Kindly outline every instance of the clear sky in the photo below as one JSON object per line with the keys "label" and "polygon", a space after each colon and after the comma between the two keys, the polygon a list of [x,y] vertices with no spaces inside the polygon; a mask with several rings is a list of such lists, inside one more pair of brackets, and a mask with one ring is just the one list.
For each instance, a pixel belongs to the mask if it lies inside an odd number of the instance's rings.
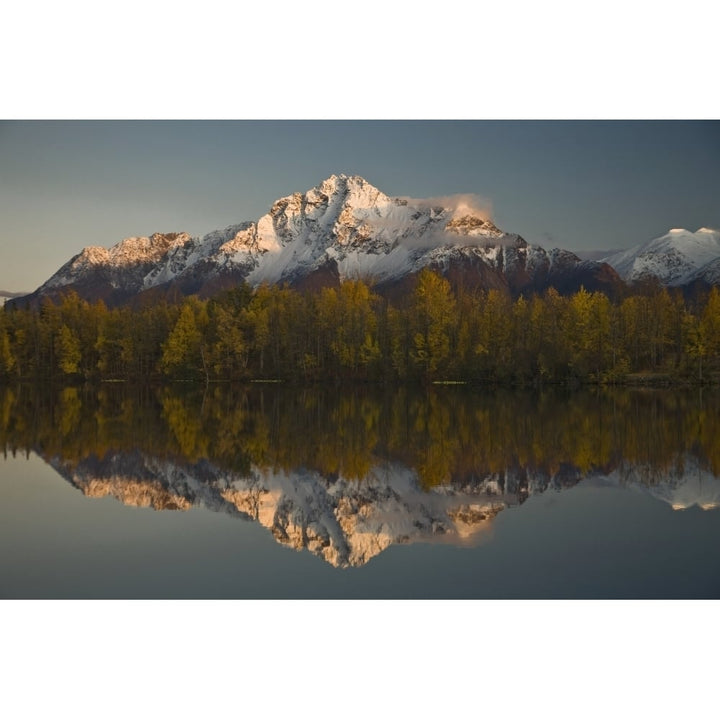
{"label": "clear sky", "polygon": [[610,249],[627,247],[660,235],[672,227],[720,227],[720,121],[194,121],[15,121],[0,122],[0,290],[31,291],[86,245],[110,246],[128,236],[183,230],[197,235],[263,215],[277,198],[312,187],[333,173],[359,174],[391,196],[429,197],[459,193],[476,193],[491,201],[495,223],[504,230],[521,234],[528,242],[571,249]]}

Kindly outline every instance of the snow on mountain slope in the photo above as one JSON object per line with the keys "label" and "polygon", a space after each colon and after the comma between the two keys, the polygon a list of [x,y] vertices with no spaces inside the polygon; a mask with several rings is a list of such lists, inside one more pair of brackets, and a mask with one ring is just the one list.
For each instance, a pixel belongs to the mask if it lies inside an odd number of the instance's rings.
{"label": "snow on mountain slope", "polygon": [[279,200],[257,223],[258,246],[264,255],[247,279],[253,286],[265,282],[276,283],[306,274],[328,263],[336,264],[341,280],[350,277],[370,277],[380,282],[406,274],[424,265],[422,258],[439,245],[451,246],[480,241],[488,244],[502,240],[506,236],[490,222],[478,217],[455,218],[456,212],[450,208],[429,206],[422,202],[411,204],[407,199],[391,198],[358,176],[333,175],[318,186],[303,194],[298,193]]}
{"label": "snow on mountain slope", "polygon": [[684,229],[679,228],[671,230],[666,234],[624,251],[618,252],[606,257],[602,260],[612,266],[623,279],[630,282],[653,276],[668,286],[679,286],[688,284],[702,275],[703,269],[720,259],[720,231],[702,227],[694,233]]}
{"label": "snow on mountain slope", "polygon": [[720,256],[714,260],[704,265],[700,268],[690,277],[689,282],[701,281],[709,285],[720,285]]}
{"label": "snow on mountain slope", "polygon": [[244,244],[249,222],[211,233],[200,239],[192,237],[186,233],[156,233],[149,237],[129,237],[108,250],[101,247],[88,247],[68,262],[40,288],[38,292],[80,283],[84,281],[105,282],[113,288],[132,293],[171,281],[204,261],[210,261],[220,268],[228,262],[228,257],[236,252],[234,243]]}
{"label": "snow on mountain slope", "polygon": [[446,272],[451,268],[483,268],[491,283],[520,291],[526,287],[542,289],[551,273],[581,272],[591,275],[601,268],[600,263],[582,262],[571,252],[531,246],[518,236],[503,232],[479,211],[466,203],[447,198],[436,201],[389,197],[359,176],[333,175],[314,188],[276,200],[268,213],[255,222],[245,222],[195,239],[186,233],[155,234],[149,237],[131,237],[108,249],[90,246],[74,257],[32,295],[39,296],[70,287],[89,299],[101,298],[116,305],[147,289],[173,285],[185,294],[217,289],[223,278],[233,284],[244,280],[255,286],[264,283],[296,282],[320,272],[339,281],[349,278],[365,278],[379,284],[391,282],[429,266]]}

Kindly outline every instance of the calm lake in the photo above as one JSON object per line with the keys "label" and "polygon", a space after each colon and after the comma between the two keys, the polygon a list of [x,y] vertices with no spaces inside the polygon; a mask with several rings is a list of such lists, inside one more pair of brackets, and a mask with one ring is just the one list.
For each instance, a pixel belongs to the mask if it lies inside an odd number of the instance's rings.
{"label": "calm lake", "polygon": [[101,388],[0,388],[0,597],[13,598],[720,598],[720,393],[706,390],[618,390],[519,392],[439,385],[425,390],[362,388],[301,389],[275,385],[137,388],[113,383]]}

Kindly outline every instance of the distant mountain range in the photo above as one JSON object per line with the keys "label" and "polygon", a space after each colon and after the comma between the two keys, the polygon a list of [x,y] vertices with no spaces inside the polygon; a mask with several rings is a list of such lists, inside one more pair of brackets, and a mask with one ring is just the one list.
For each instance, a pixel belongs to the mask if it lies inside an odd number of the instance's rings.
{"label": "distant mountain range", "polygon": [[25,296],[28,293],[22,292],[13,292],[2,290],[0,290],[0,306],[4,305],[7,301],[14,298],[21,297]]}
{"label": "distant mountain range", "polygon": [[432,268],[463,288],[504,289],[515,295],[554,287],[561,293],[572,293],[583,287],[615,294],[627,282],[653,275],[668,285],[681,285],[699,280],[712,284],[720,281],[720,233],[703,228],[696,233],[675,230],[657,240],[602,258],[582,259],[568,250],[530,245],[519,235],[505,232],[467,203],[389,197],[359,176],[333,175],[312,189],[277,200],[264,217],[213,232],[200,238],[184,233],[156,233],[148,237],[129,237],[111,248],[88,247],[67,262],[37,290],[16,303],[28,304],[72,290],[89,301],[101,299],[110,306],[197,294],[204,298],[245,281],[254,286],[278,283],[301,289],[335,286],[348,277],[369,280],[380,293],[401,292],[423,268]]}
{"label": "distant mountain range", "polygon": [[632,248],[607,255],[601,260],[611,265],[626,282],[634,282],[648,278],[656,278],[664,285],[676,287],[686,286],[699,282],[708,285],[720,284],[720,231],[707,228],[701,228],[694,233],[684,229],[671,229],[667,234],[638,245]]}

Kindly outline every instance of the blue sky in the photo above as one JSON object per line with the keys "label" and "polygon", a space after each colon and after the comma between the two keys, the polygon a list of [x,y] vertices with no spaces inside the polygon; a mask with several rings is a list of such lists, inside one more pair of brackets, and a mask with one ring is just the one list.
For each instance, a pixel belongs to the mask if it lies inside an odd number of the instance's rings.
{"label": "blue sky", "polygon": [[264,214],[276,198],[312,187],[333,173],[359,174],[389,195],[423,197],[476,192],[492,203],[494,220],[504,230],[521,234],[528,242],[574,249],[624,248],[662,234],[672,227],[720,227],[720,121],[288,121],[17,121],[0,122],[0,252],[0,290],[34,290],[61,265],[86,245],[110,246],[127,236],[182,230],[197,235]]}

